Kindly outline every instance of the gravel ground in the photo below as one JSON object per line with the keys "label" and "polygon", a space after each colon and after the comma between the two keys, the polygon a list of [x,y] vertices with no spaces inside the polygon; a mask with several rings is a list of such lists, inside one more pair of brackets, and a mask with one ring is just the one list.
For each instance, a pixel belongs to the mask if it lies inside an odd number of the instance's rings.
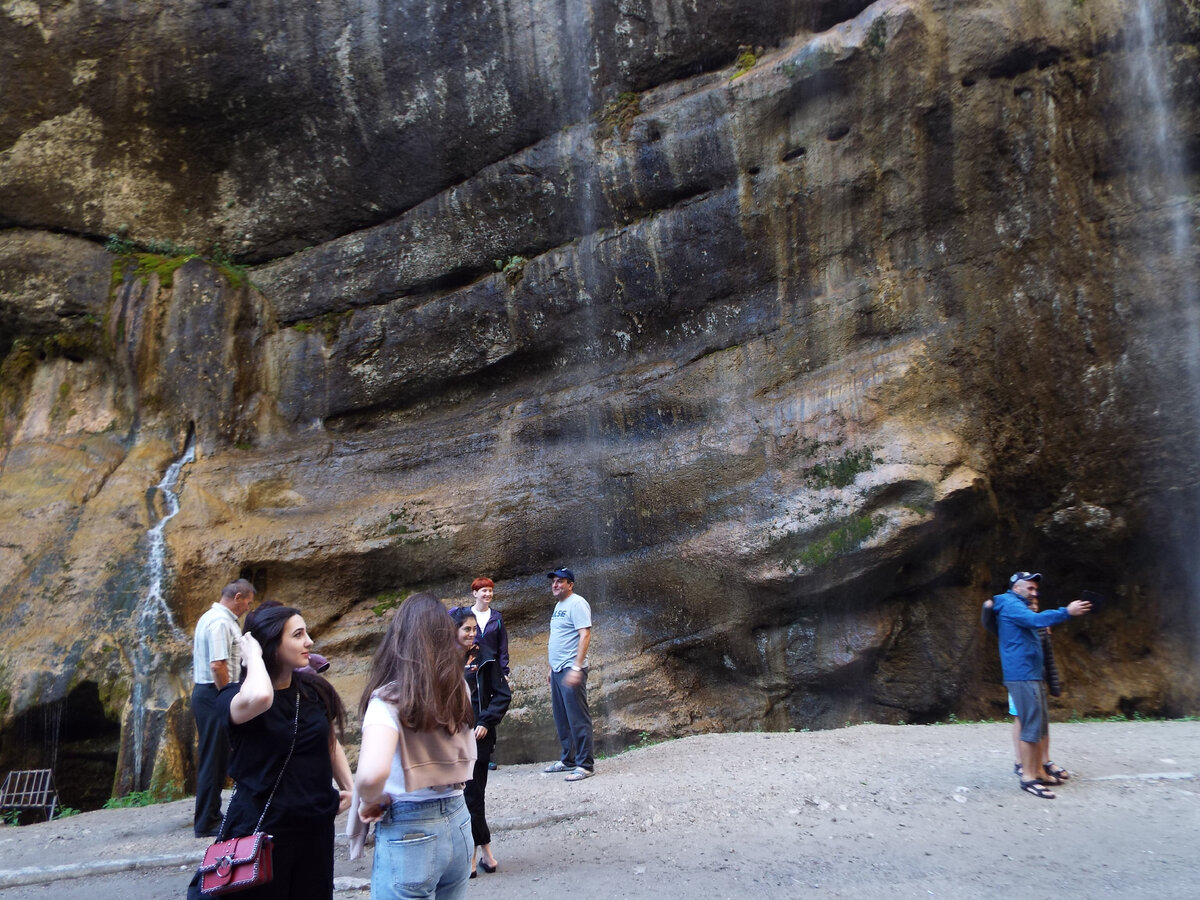
{"label": "gravel ground", "polygon": [[[705,735],[641,748],[598,762],[596,778],[572,785],[540,772],[541,765],[504,766],[492,773],[487,796],[500,872],[471,882],[475,897],[571,897],[576,900],[660,895],[719,897],[1010,897],[1015,893],[1025,898],[1196,897],[1200,871],[1200,721],[1053,724],[1054,759],[1076,773],[1051,802],[1020,793],[1012,772],[1008,723],[931,726],[864,726],[814,733]],[[205,843],[190,836],[190,800],[144,808],[100,811],[45,824],[0,828],[0,899],[180,898]],[[337,864],[338,900],[366,897],[370,858],[350,863],[342,845]],[[115,875],[101,869],[135,859],[158,863]]]}

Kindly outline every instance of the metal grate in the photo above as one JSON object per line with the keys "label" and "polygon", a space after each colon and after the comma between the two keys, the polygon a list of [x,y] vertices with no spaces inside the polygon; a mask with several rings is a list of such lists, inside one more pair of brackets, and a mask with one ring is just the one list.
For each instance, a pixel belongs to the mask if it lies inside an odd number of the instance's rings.
{"label": "metal grate", "polygon": [[45,815],[47,820],[52,819],[58,807],[58,800],[53,781],[52,769],[35,769],[9,772],[0,788],[0,810],[41,810]]}

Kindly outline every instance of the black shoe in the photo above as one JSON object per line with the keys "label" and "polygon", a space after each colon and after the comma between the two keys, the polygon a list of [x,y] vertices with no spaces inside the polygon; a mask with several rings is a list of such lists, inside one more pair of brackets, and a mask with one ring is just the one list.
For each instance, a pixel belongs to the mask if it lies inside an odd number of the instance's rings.
{"label": "black shoe", "polygon": [[201,831],[195,831],[194,834],[196,838],[207,838],[216,837],[219,833],[219,826],[207,830]]}

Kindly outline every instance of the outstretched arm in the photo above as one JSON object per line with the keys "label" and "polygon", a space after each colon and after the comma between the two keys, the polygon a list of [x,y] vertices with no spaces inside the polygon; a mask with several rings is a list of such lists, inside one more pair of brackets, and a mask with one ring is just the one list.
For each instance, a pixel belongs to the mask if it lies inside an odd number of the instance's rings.
{"label": "outstretched arm", "polygon": [[1067,620],[1070,614],[1066,608],[1051,609],[1036,613],[1027,608],[1024,603],[1009,602],[1002,605],[997,615],[1025,628],[1042,628],[1057,625]]}

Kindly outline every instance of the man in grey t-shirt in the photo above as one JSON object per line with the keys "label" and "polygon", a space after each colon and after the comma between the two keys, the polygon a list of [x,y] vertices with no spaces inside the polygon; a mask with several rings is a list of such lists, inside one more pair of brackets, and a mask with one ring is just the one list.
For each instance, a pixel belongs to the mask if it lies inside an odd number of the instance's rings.
{"label": "man in grey t-shirt", "polygon": [[548,646],[550,688],[553,714],[562,752],[561,760],[544,769],[545,773],[568,772],[566,782],[580,781],[594,775],[593,740],[593,727],[587,701],[587,657],[592,625],[590,607],[586,600],[574,592],[574,575],[570,569],[560,568],[547,574],[551,581],[551,590],[556,602],[551,618]]}

